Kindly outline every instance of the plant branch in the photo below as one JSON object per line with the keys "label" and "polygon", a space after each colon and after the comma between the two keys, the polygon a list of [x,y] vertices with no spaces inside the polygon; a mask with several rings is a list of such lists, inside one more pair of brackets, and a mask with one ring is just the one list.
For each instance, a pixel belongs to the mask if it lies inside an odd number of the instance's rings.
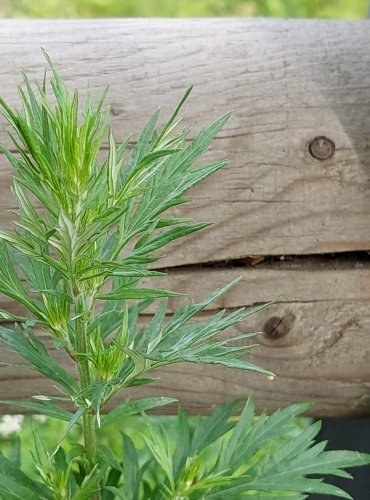
{"label": "plant branch", "polygon": [[[83,297],[80,293],[75,299],[76,329],[76,345],[78,361],[77,366],[79,378],[80,388],[82,392],[91,385],[91,375],[89,362],[85,355],[89,353],[86,324],[86,315],[89,313],[85,309]],[[83,430],[85,451],[89,469],[88,474],[92,471],[96,463],[96,434],[95,430],[96,418],[94,414],[91,410],[87,410],[83,416]],[[100,493],[95,493],[92,500],[100,500]]]}

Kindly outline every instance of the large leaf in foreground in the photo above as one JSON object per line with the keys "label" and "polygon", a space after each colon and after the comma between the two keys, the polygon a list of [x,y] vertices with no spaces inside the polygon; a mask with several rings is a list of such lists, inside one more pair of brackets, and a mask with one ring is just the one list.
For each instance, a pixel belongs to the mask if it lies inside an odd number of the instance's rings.
{"label": "large leaf in foreground", "polygon": [[4,456],[0,452],[0,497],[4,500],[51,500],[51,498],[44,487],[38,483],[32,480]]}
{"label": "large leaf in foreground", "polygon": [[277,411],[270,416],[264,413],[256,419],[253,399],[249,399],[239,419],[230,419],[237,406],[236,402],[219,406],[209,419],[203,418],[195,425],[190,425],[187,417],[181,411],[178,420],[177,433],[174,437],[176,445],[162,451],[159,446],[152,452],[154,442],[153,421],[148,429],[153,441],[151,448],[152,456],[151,472],[156,482],[151,491],[156,492],[161,491],[163,498],[169,500],[177,496],[191,500],[206,498],[238,500],[242,498],[265,499],[286,499],[303,500],[307,494],[315,493],[350,499],[349,495],[340,488],[326,483],[321,479],[322,475],[333,475],[348,478],[352,478],[344,469],[370,464],[370,454],[347,451],[325,451],[326,442],[315,443],[315,439],[320,429],[320,422],[309,423],[296,418],[310,407],[306,404],[296,404]]}

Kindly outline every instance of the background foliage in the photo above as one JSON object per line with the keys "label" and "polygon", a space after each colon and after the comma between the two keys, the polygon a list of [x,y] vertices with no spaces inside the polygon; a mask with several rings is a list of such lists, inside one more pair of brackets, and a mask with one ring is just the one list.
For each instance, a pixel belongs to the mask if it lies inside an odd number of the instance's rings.
{"label": "background foliage", "polygon": [[[236,500],[242,498],[303,500],[308,497],[303,493],[322,493],[330,497],[353,498],[338,487],[323,482],[317,477],[324,473],[345,478],[351,477],[343,468],[362,465],[370,462],[370,455],[347,451],[324,451],[326,442],[314,444],[314,439],[320,429],[320,422],[310,424],[308,419],[296,416],[308,409],[306,404],[297,404],[277,411],[268,418],[264,412],[259,418],[255,416],[253,399],[249,399],[239,419],[232,416],[239,402],[219,405],[210,417],[187,417],[180,409],[178,417],[154,417],[128,416],[99,429],[99,463],[104,468],[109,462],[110,470],[108,481],[102,495],[103,500],[123,499],[128,500],[171,500],[178,498],[190,500],[213,499],[225,499]],[[57,437],[62,440],[66,425],[53,419],[38,416],[25,418],[19,435],[13,425],[13,432],[0,437],[1,447],[5,455],[0,454],[0,476],[4,469],[14,471],[14,462],[22,466],[21,481],[24,471],[33,485],[39,478],[30,455],[37,454],[37,444],[33,442],[35,433],[35,418],[39,419],[37,434],[47,449],[54,446],[53,440]],[[81,429],[75,426],[56,455],[55,466],[59,473],[64,470],[62,456],[71,461],[82,442]],[[86,497],[77,495],[68,499],[79,500]],[[11,500],[6,496],[0,491],[0,497],[5,500]],[[67,499],[56,495],[53,499]],[[120,478],[124,470],[124,483]],[[1,477],[2,485],[7,480]]]}
{"label": "background foliage", "polygon": [[228,0],[42,0],[2,0],[0,7],[0,16],[7,17],[121,17],[170,17],[207,16],[214,17],[229,16],[261,16],[284,17],[335,18],[349,19],[366,18],[368,0]]}

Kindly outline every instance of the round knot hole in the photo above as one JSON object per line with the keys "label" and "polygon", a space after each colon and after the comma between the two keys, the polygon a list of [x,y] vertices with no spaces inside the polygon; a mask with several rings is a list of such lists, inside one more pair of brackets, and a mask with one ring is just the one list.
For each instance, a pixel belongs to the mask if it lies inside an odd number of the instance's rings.
{"label": "round knot hole", "polygon": [[320,136],[313,139],[309,144],[308,148],[309,152],[312,157],[321,161],[327,160],[333,156],[335,151],[335,145],[333,141],[323,136]]}
{"label": "round knot hole", "polygon": [[283,337],[288,334],[294,321],[294,315],[290,313],[282,317],[276,316],[270,318],[264,323],[263,330],[264,336],[272,340],[279,339]]}

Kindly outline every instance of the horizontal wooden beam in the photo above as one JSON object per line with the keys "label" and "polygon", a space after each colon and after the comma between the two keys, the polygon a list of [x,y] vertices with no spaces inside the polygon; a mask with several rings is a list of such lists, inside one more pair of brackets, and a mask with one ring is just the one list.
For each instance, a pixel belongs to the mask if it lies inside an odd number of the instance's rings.
{"label": "horizontal wooden beam", "polygon": [[[162,120],[169,114],[188,85],[195,82],[195,89],[186,108],[186,125],[194,126],[195,130],[231,109],[235,112],[216,142],[209,157],[231,159],[230,166],[193,191],[195,203],[180,208],[182,214],[198,219],[217,222],[215,226],[188,239],[185,247],[182,243],[173,244],[162,263],[169,266],[243,257],[250,254],[275,255],[363,250],[370,249],[370,173],[369,155],[370,119],[370,24],[366,21],[350,22],[299,20],[219,19],[210,20],[18,21],[3,21],[0,36],[1,69],[0,94],[13,105],[19,103],[15,86],[20,80],[19,72],[24,69],[33,77],[41,79],[45,63],[39,47],[45,47],[69,85],[83,89],[89,84],[94,95],[99,95],[106,85],[111,85],[108,101],[117,140],[132,132],[134,140],[153,109],[162,106]],[[9,195],[10,171],[3,156],[0,160],[0,207],[4,209],[15,206]],[[7,140],[2,120],[0,139]],[[4,214],[3,224],[9,222],[12,216]]]}
{"label": "horizontal wooden beam", "polygon": [[[220,401],[256,394],[258,409],[272,409],[292,402],[309,400],[316,403],[311,413],[317,416],[370,415],[370,373],[368,363],[370,352],[369,332],[370,326],[369,298],[370,266],[337,269],[303,268],[288,265],[267,269],[221,269],[186,272],[173,271],[165,278],[160,278],[162,285],[187,293],[196,300],[200,300],[210,291],[234,278],[238,274],[242,275],[241,283],[217,302],[214,307],[231,309],[265,302],[283,293],[280,302],[249,318],[242,324],[228,332],[229,337],[248,331],[261,331],[256,340],[259,346],[252,351],[251,361],[276,373],[277,378],[272,381],[261,375],[209,366],[179,365],[155,372],[161,379],[150,386],[140,387],[128,393],[139,397],[164,393],[176,397],[191,412],[207,413]],[[13,366],[0,370],[0,393],[2,399],[28,397],[36,393],[56,394],[51,384],[37,375]],[[71,364],[48,342],[52,353],[71,369]],[[15,361],[14,356],[3,351],[1,361],[6,362]],[[169,308],[170,314],[175,305],[172,301]],[[174,412],[174,406],[167,411]],[[212,314],[211,309],[204,314]]]}

